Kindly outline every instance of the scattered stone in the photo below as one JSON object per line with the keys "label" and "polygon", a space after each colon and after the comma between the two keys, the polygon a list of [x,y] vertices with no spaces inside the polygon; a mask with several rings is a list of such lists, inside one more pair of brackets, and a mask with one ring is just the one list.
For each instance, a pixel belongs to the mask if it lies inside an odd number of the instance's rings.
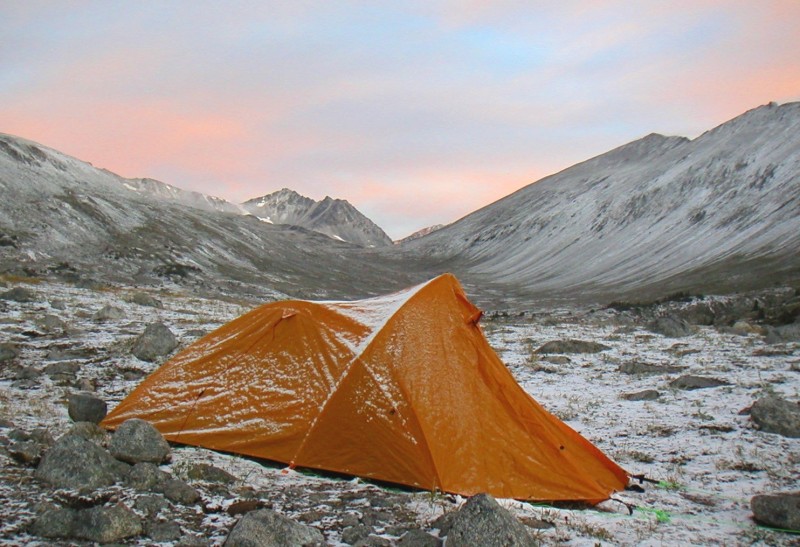
{"label": "scattered stone", "polygon": [[35,467],[40,461],[42,454],[45,449],[45,446],[33,440],[13,442],[8,448],[8,453],[14,460],[23,465]]}
{"label": "scattered stone", "polygon": [[0,362],[10,361],[19,357],[19,351],[16,345],[9,343],[0,344]]}
{"label": "scattered stone", "polygon": [[95,422],[83,421],[77,421],[64,435],[72,435],[80,437],[102,447],[106,446],[110,439],[109,433],[104,429],[98,426]]}
{"label": "scattered stone", "polygon": [[233,484],[238,480],[235,476],[219,468],[209,464],[202,463],[198,463],[191,466],[188,470],[187,475],[190,480],[200,481],[212,483]]}
{"label": "scattered stone", "polygon": [[355,543],[353,547],[392,547],[392,542],[385,538],[375,535],[371,535],[366,538],[364,538]]}
{"label": "scattered stone", "polygon": [[142,512],[147,516],[152,517],[157,515],[161,511],[168,508],[171,504],[162,495],[145,495],[137,498],[134,504],[135,509]]}
{"label": "scattered stone", "polygon": [[155,491],[163,494],[166,498],[175,503],[183,505],[192,505],[200,499],[200,495],[198,491],[193,488],[184,481],[179,479],[172,478],[164,481],[156,485]]}
{"label": "scattered stone", "polygon": [[397,543],[398,547],[438,547],[442,545],[442,540],[427,533],[422,530],[416,529],[412,529],[402,536]]}
{"label": "scattered stone", "polygon": [[142,533],[142,526],[140,518],[123,504],[118,504],[110,507],[99,506],[83,510],[76,511],[73,523],[73,533],[74,537],[102,543],[116,542],[127,538],[136,536]]}
{"label": "scattered stone", "polygon": [[138,305],[152,307],[162,309],[164,304],[159,300],[148,294],[144,292],[137,292],[131,297],[130,301]]}
{"label": "scattered stone", "polygon": [[35,472],[36,478],[59,488],[77,489],[82,488],[95,489],[111,485],[120,480],[128,472],[129,466],[115,459],[105,450],[93,443],[77,436],[62,436],[43,456]]}
{"label": "scattered stone", "polygon": [[664,316],[656,319],[647,324],[647,329],[651,332],[662,335],[667,337],[676,338],[689,336],[693,334],[694,330],[687,320],[671,316]]}
{"label": "scattered stone", "polygon": [[42,371],[30,366],[25,366],[19,368],[13,377],[18,380],[35,380],[41,377]]}
{"label": "scattered stone", "polygon": [[769,526],[785,530],[800,530],[800,492],[794,492],[790,493],[780,493],[757,495],[751,499],[751,507],[755,520]]}
{"label": "scattered stone", "polygon": [[125,312],[123,309],[107,304],[93,315],[92,319],[97,322],[112,321],[117,321],[125,319],[127,317]]}
{"label": "scattered stone", "polygon": [[68,413],[70,418],[75,422],[91,422],[97,424],[107,415],[107,403],[92,393],[79,392],[70,394],[68,400]]}
{"label": "scattered stone", "polygon": [[800,323],[794,323],[792,324],[784,325],[777,327],[767,329],[765,340],[766,344],[778,344],[790,342],[800,341]]}
{"label": "scattered stone", "polygon": [[623,393],[622,398],[629,401],[650,401],[658,399],[660,397],[660,393],[655,390],[643,390],[642,391],[624,394]]}
{"label": "scattered stone", "polygon": [[[265,503],[258,499],[248,499],[246,500],[239,500],[234,502],[228,507],[227,512],[230,516],[234,516],[251,512],[265,507]],[[358,521],[356,517],[355,525]]]}
{"label": "scattered stone", "polygon": [[372,533],[372,528],[362,524],[357,524],[357,525],[348,527],[343,530],[341,534],[341,538],[343,542],[349,545],[353,545],[363,539],[367,538]]}
{"label": "scattered stone", "polygon": [[730,328],[730,332],[737,335],[742,336],[747,336],[751,334],[765,334],[764,329],[758,327],[746,321],[740,320],[734,323]]}
{"label": "scattered stone", "polygon": [[486,547],[532,546],[536,544],[523,524],[508,511],[500,506],[490,494],[479,494],[472,497],[458,510],[448,534],[446,542],[448,547],[469,547],[479,545]]}
{"label": "scattered stone", "polygon": [[561,365],[566,365],[571,363],[571,359],[565,355],[552,355],[544,354],[541,359],[544,361],[554,364]]}
{"label": "scattered stone", "polygon": [[170,447],[161,434],[149,423],[143,420],[134,418],[122,423],[112,437],[109,450],[114,457],[122,461],[134,464],[140,462],[150,462],[158,464],[164,462],[170,454]]}
{"label": "scattered stone", "polygon": [[440,536],[446,536],[449,532],[458,513],[458,511],[450,511],[445,513],[444,513],[432,522],[431,527],[440,530]]}
{"label": "scattered stone", "polygon": [[179,523],[172,521],[162,522],[148,521],[145,527],[145,534],[154,541],[159,543],[166,542],[171,542],[180,539],[182,535],[181,529]]}
{"label": "scattered stone", "polygon": [[21,429],[14,429],[9,434],[9,439],[16,441],[27,441],[31,440],[49,448],[56,442],[50,432],[45,428],[40,427],[27,432]]}
{"label": "scattered stone", "polygon": [[134,356],[144,361],[153,362],[159,357],[169,354],[178,346],[178,341],[174,335],[167,326],[162,323],[153,323],[148,325],[142,335],[137,338],[131,351]]}
{"label": "scattered stone", "polygon": [[24,287],[16,287],[0,293],[0,300],[15,301],[15,302],[24,303],[39,302],[39,297],[33,291]]}
{"label": "scattered stone", "polygon": [[68,538],[74,536],[74,523],[76,519],[77,510],[65,508],[55,508],[46,510],[39,515],[32,523],[29,530],[31,534],[39,537],[50,538]]}
{"label": "scattered stone", "polygon": [[692,390],[717,387],[725,385],[729,385],[728,382],[714,378],[691,375],[683,375],[670,382],[670,386],[677,389]]}
{"label": "scattered stone", "polygon": [[567,339],[565,340],[551,341],[546,343],[537,349],[534,353],[541,354],[550,354],[554,353],[565,354],[590,353],[596,353],[611,349],[610,347],[603,344],[591,341],[586,341],[574,339]]}
{"label": "scattered stone", "polygon": [[248,547],[261,545],[301,546],[319,544],[324,544],[324,538],[321,532],[314,528],[296,523],[290,519],[268,509],[263,509],[246,514],[232,529],[224,545],[231,547]]}
{"label": "scattered stone", "polygon": [[50,307],[56,310],[57,310],[61,311],[66,310],[67,306],[65,301],[62,299],[53,299],[49,301],[49,303]]}
{"label": "scattered stone", "polygon": [[622,373],[632,375],[658,374],[675,373],[682,371],[686,367],[681,367],[672,365],[656,364],[652,364],[635,361],[630,361],[620,365],[618,370]]}
{"label": "scattered stone", "polygon": [[133,465],[126,477],[126,483],[137,490],[146,491],[153,490],[157,485],[162,484],[170,479],[170,475],[158,468],[156,464],[148,462],[140,462]]}
{"label": "scattered stone", "polygon": [[751,418],[761,431],[778,434],[790,438],[800,438],[800,405],[788,401],[778,396],[770,395],[756,401],[749,410]]}
{"label": "scattered stone", "polygon": [[66,323],[58,317],[52,314],[48,314],[36,321],[36,325],[46,333],[63,333],[67,328]]}

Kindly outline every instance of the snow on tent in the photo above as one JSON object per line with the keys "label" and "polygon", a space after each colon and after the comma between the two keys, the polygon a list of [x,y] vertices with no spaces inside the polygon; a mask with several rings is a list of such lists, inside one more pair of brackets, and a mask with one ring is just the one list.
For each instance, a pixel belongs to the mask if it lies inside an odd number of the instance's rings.
{"label": "snow on tent", "polygon": [[595,504],[627,486],[627,474],[592,444],[541,407],[518,384],[489,345],[477,324],[481,312],[469,301],[455,277],[447,273],[421,285],[388,296],[349,302],[284,301],[265,304],[234,320],[194,343],[151,374],[107,416],[102,425],[112,430],[131,417],[149,421],[171,441],[417,487],[468,495],[484,492],[500,497],[533,500],[584,500]]}

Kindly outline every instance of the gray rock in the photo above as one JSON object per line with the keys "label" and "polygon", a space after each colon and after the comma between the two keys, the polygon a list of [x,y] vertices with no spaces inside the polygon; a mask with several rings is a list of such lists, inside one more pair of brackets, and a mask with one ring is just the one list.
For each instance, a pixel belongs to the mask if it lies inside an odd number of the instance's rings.
{"label": "gray rock", "polygon": [[145,534],[155,542],[171,542],[180,539],[182,535],[181,529],[178,523],[173,521],[159,522],[149,521],[145,527]]}
{"label": "gray rock", "polygon": [[655,390],[644,390],[638,392],[623,394],[622,398],[629,401],[650,401],[658,399],[660,397],[660,393]]}
{"label": "gray rock", "polygon": [[158,466],[149,462],[141,462],[135,464],[131,469],[126,478],[126,483],[135,489],[145,491],[152,490],[158,485],[164,483],[170,479],[170,475],[158,468]]}
{"label": "gray rock", "polygon": [[38,515],[31,525],[29,531],[33,535],[46,538],[66,538],[73,537],[74,533],[74,524],[76,517],[77,511],[73,509],[63,508],[56,508],[47,510]]}
{"label": "gray rock", "polygon": [[555,353],[562,354],[595,353],[611,349],[610,347],[603,344],[591,341],[586,341],[574,339],[568,339],[564,340],[560,340],[547,342],[536,350],[535,353],[540,354],[551,354]]}
{"label": "gray rock", "polygon": [[40,443],[33,440],[31,440],[13,442],[8,448],[8,454],[17,462],[27,466],[37,466],[46,447]]}
{"label": "gray rock", "polygon": [[24,303],[38,302],[40,299],[32,290],[22,287],[16,287],[0,293],[0,300],[15,301],[15,302]]}
{"label": "gray rock", "polygon": [[354,545],[354,547],[392,547],[392,542],[385,538],[375,535],[371,535],[358,541]]}
{"label": "gray rock", "polygon": [[689,336],[694,333],[694,329],[686,320],[671,316],[664,316],[656,319],[647,324],[647,329],[652,332],[668,337],[676,338]]}
{"label": "gray rock", "polygon": [[750,409],[751,420],[763,431],[780,435],[791,438],[800,438],[800,405],[793,403],[774,395],[770,395],[757,400]]}
{"label": "gray rock", "polygon": [[800,322],[791,324],[768,328],[765,339],[766,344],[779,344],[789,342],[800,341]]}
{"label": "gray rock", "polygon": [[46,428],[40,427],[39,428],[35,428],[29,432],[19,429],[12,430],[8,435],[11,440],[16,441],[34,441],[48,448],[52,446],[55,442],[55,440],[49,431]]}
{"label": "gray rock", "polygon": [[769,526],[786,530],[800,530],[800,492],[793,492],[791,493],[782,493],[766,494],[754,496],[751,500],[751,507],[755,520]]}
{"label": "gray rock", "polygon": [[65,331],[67,327],[66,323],[58,317],[51,314],[47,314],[36,321],[36,325],[42,330],[47,333],[61,333]]}
{"label": "gray rock", "polygon": [[135,509],[151,517],[156,515],[161,511],[168,508],[170,505],[169,501],[160,495],[145,495],[137,498],[134,505]]}
{"label": "gray rock", "polygon": [[162,323],[153,323],[148,325],[142,335],[139,336],[134,343],[132,350],[132,354],[141,360],[150,362],[154,361],[159,357],[166,355],[173,351],[178,346],[178,342],[171,330]]}
{"label": "gray rock", "polygon": [[231,484],[235,483],[238,479],[229,473],[219,468],[209,464],[201,463],[197,463],[188,468],[187,474],[188,478],[192,480],[214,483]]}
{"label": "gray rock", "polygon": [[67,306],[65,301],[62,299],[53,299],[49,301],[49,303],[50,307],[56,310],[60,310],[61,311],[66,310]]}
{"label": "gray rock", "polygon": [[172,478],[158,484],[154,488],[155,491],[163,494],[166,498],[175,503],[183,505],[192,505],[200,499],[200,495],[198,491],[193,488],[184,481]]}
{"label": "gray rock", "polygon": [[68,413],[70,418],[75,422],[91,422],[97,424],[107,415],[107,403],[92,393],[80,392],[70,394],[68,398]]}
{"label": "gray rock", "polygon": [[35,380],[41,377],[42,371],[32,367],[26,366],[18,369],[14,376],[15,379],[20,380]]}
{"label": "gray rock", "polygon": [[115,458],[132,464],[140,462],[150,462],[158,464],[164,462],[170,454],[170,447],[162,435],[149,423],[140,419],[129,419],[122,423],[113,435],[108,449]]}
{"label": "gray rock", "polygon": [[341,537],[343,542],[349,545],[353,545],[363,539],[367,538],[372,533],[372,528],[362,524],[357,524],[357,525],[345,528],[342,532]]}
{"label": "gray rock", "polygon": [[714,378],[691,375],[683,375],[670,382],[670,386],[677,389],[688,390],[693,390],[717,387],[725,385],[729,385],[728,382]]}
{"label": "gray rock", "polygon": [[442,545],[442,540],[418,529],[413,529],[404,534],[397,543],[398,547],[438,547]]}
{"label": "gray rock", "polygon": [[107,445],[110,439],[109,433],[104,429],[100,427],[94,422],[80,421],[73,424],[73,426],[63,435],[74,435],[94,443],[99,446],[103,447]]}
{"label": "gray rock", "polygon": [[19,350],[15,344],[8,343],[0,344],[0,362],[10,361],[19,357]]}
{"label": "gray rock", "polygon": [[432,522],[431,527],[440,530],[439,536],[446,536],[449,532],[458,513],[457,511],[450,511],[445,513],[444,513]]}
{"label": "gray rock", "polygon": [[264,509],[251,512],[240,519],[231,531],[224,545],[231,547],[255,547],[259,546],[298,547],[310,545],[323,545],[325,540],[321,532],[314,528],[297,523],[269,509]]}
{"label": "gray rock", "polygon": [[93,320],[98,322],[109,321],[116,321],[126,319],[126,313],[120,308],[107,304],[95,313],[92,317]]}
{"label": "gray rock", "polygon": [[621,364],[618,371],[625,374],[634,375],[675,373],[685,369],[683,367],[660,364],[652,364],[635,361],[631,361]]}
{"label": "gray rock", "polygon": [[82,488],[95,489],[111,485],[121,480],[128,471],[129,467],[125,464],[115,459],[106,451],[95,444],[80,437],[68,435],[60,438],[43,456],[35,472],[35,477],[58,488],[78,489]]}
{"label": "gray rock", "polygon": [[485,547],[533,546],[537,544],[529,534],[525,526],[509,512],[498,504],[490,494],[479,494],[470,498],[457,513],[447,536],[446,543],[448,547],[471,547],[479,545]]}
{"label": "gray rock", "polygon": [[74,537],[102,543],[109,543],[140,535],[142,531],[142,524],[140,518],[123,504],[118,504],[110,507],[99,506],[77,511],[73,521],[73,533]]}
{"label": "gray rock", "polygon": [[130,301],[139,305],[144,306],[158,308],[160,309],[163,308],[163,303],[159,300],[144,292],[137,292],[132,296]]}

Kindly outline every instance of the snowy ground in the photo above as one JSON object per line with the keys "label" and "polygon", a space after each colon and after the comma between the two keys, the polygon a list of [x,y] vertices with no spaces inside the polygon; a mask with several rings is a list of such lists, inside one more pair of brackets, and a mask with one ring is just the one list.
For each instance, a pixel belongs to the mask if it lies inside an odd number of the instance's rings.
{"label": "snowy ground", "polygon": [[[554,527],[530,529],[533,536],[544,544],[591,545],[703,545],[796,544],[798,537],[757,526],[751,519],[749,499],[757,493],[796,489],[800,483],[800,440],[757,431],[743,411],[765,392],[775,392],[791,400],[800,399],[800,344],[766,346],[761,336],[725,334],[704,326],[693,336],[676,340],[649,333],[624,313],[603,311],[585,314],[556,312],[521,318],[486,321],[484,327],[489,340],[521,384],[539,402],[589,439],[632,474],[642,474],[661,484],[643,483],[644,493],[626,491],[593,510],[566,509],[507,500],[501,502],[527,523],[544,520]],[[0,302],[0,343],[13,342],[21,349],[21,357],[0,367],[0,416],[26,432],[44,426],[56,438],[70,427],[65,398],[80,385],[93,384],[111,408],[156,366],[130,356],[130,345],[148,322],[163,321],[180,337],[182,346],[249,309],[250,304],[200,299],[174,291],[150,292],[165,304],[162,310],[129,302],[133,289],[89,289],[57,284],[25,284],[42,298],[35,303]],[[220,545],[236,519],[225,510],[237,500],[256,499],[295,519],[322,529],[330,545],[342,545],[342,529],[354,522],[372,521],[375,532],[394,542],[410,526],[436,533],[430,526],[434,519],[458,505],[459,497],[386,488],[359,480],[292,471],[242,458],[189,447],[176,447],[167,470],[180,477],[190,462],[212,463],[240,478],[231,489],[204,489],[202,506],[183,509],[176,517],[185,532],[208,538],[209,544]],[[34,481],[31,470],[16,464],[0,446],[0,544],[11,545],[36,542],[24,529],[49,494]],[[569,338],[602,342],[612,349],[596,354],[540,356],[533,351],[547,341]],[[671,389],[670,380],[688,373],[722,379],[730,385],[692,391]],[[686,367],[678,373],[633,376],[619,371],[620,365],[633,362]],[[124,308],[126,319],[98,323],[91,316],[107,303]],[[659,400],[642,402],[624,400],[620,395],[646,389],[659,390]],[[13,382],[21,366],[45,372],[27,387]],[[41,320],[51,314],[66,322],[66,331],[46,332]],[[133,503],[136,493],[119,487],[115,497]],[[59,373],[58,363],[73,363],[78,372]],[[0,441],[11,429],[0,428]],[[153,544],[142,538],[133,544]]]}

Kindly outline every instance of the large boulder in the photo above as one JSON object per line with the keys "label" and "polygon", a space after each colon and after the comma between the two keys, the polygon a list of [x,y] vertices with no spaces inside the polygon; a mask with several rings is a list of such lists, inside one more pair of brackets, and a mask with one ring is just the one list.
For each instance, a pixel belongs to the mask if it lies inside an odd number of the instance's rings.
{"label": "large boulder", "polygon": [[154,491],[163,494],[169,500],[175,503],[183,505],[191,505],[200,500],[200,493],[183,480],[173,478],[169,478],[154,487]]}
{"label": "large boulder", "polygon": [[224,545],[228,547],[252,547],[264,545],[279,547],[298,547],[312,545],[323,545],[325,540],[321,532],[314,528],[300,524],[269,509],[264,509],[251,512],[241,518],[231,531]]}
{"label": "large boulder", "polygon": [[82,392],[69,394],[68,403],[68,413],[70,418],[75,422],[91,422],[97,424],[107,415],[107,403],[92,393]]}
{"label": "large boulder", "polygon": [[178,346],[178,342],[175,336],[167,326],[162,323],[152,323],[147,326],[145,330],[136,340],[132,349],[132,354],[143,361],[153,362],[159,357],[169,354]]}
{"label": "large boulder", "polygon": [[123,504],[108,507],[98,506],[87,509],[78,510],[67,508],[51,509],[40,514],[33,523],[30,530],[32,534],[42,537],[52,538],[82,539],[102,543],[111,543],[142,534],[142,527],[140,518]]}
{"label": "large boulder", "polygon": [[35,477],[58,488],[79,489],[84,488],[95,489],[111,485],[121,480],[128,471],[130,467],[111,456],[108,452],[97,445],[81,437],[72,435],[67,435],[62,437],[43,455],[35,473]]}
{"label": "large boulder", "polygon": [[774,395],[769,395],[756,401],[751,408],[750,413],[752,421],[763,431],[777,434],[792,438],[800,438],[800,405],[793,403]]}
{"label": "large boulder", "polygon": [[170,447],[162,435],[149,423],[143,420],[134,418],[127,420],[121,424],[114,434],[109,445],[109,450],[113,456],[119,460],[133,464],[141,462],[149,462],[157,464],[164,462],[170,454]]}
{"label": "large boulder", "polygon": [[508,511],[500,506],[490,494],[479,494],[470,498],[458,512],[447,535],[446,546],[451,547],[471,547],[479,545],[485,547],[501,547],[532,546],[537,544],[528,532],[525,526]]}
{"label": "large boulder", "polygon": [[561,354],[596,353],[612,349],[608,346],[597,342],[572,339],[566,339],[547,342],[536,350],[535,353],[540,354],[552,354],[554,353]]}
{"label": "large boulder", "polygon": [[755,520],[769,526],[786,530],[800,530],[800,492],[794,492],[792,493],[783,493],[767,494],[754,496],[751,500],[751,507]]}

